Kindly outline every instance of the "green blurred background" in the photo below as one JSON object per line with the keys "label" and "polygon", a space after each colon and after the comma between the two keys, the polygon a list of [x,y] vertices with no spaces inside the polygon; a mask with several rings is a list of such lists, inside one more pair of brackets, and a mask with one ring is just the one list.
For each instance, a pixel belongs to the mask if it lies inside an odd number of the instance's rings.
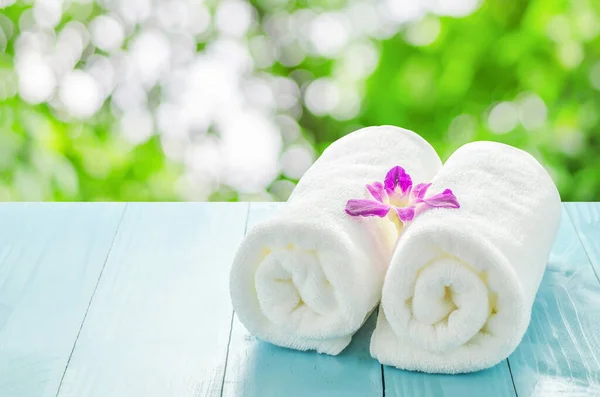
{"label": "green blurred background", "polygon": [[167,200],[229,201],[244,200],[286,200],[301,175],[331,142],[362,126],[392,124],[414,130],[430,141],[444,160],[460,145],[473,140],[495,140],[526,149],[543,163],[558,185],[564,201],[600,201],[600,2],[592,0],[443,0],[418,2],[401,0],[259,0],[248,2],[241,0],[71,0],[0,0],[0,200],[162,201]]}

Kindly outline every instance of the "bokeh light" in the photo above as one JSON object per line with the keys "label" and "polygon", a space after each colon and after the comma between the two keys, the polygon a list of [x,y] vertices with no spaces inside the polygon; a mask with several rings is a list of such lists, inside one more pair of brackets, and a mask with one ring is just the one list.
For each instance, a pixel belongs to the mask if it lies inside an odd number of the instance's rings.
{"label": "bokeh light", "polygon": [[444,159],[460,145],[473,140],[495,140],[521,147],[533,153],[552,173],[565,200],[600,200],[600,113],[600,9],[592,0],[534,0],[509,4],[502,0],[355,0],[316,2],[295,2],[284,0],[0,0],[0,200],[286,200],[300,177],[330,143],[349,132],[367,125],[394,124],[417,131],[432,143]]}
{"label": "bokeh light", "polygon": [[494,105],[491,109],[488,116],[488,126],[491,131],[496,134],[505,134],[515,129],[518,123],[518,109],[512,102],[501,102]]}

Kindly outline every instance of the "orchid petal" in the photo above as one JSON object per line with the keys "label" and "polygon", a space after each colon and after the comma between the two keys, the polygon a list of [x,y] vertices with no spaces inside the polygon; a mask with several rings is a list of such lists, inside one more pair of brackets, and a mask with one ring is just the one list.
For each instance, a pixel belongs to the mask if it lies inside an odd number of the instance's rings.
{"label": "orchid petal", "polygon": [[348,200],[345,211],[348,215],[355,216],[372,216],[385,217],[387,214],[390,208],[389,206],[376,201],[370,200],[364,200],[352,199]]}
{"label": "orchid petal", "polygon": [[396,208],[395,209],[397,214],[399,218],[402,222],[409,222],[413,220],[415,216],[415,207],[411,206],[412,207]]}
{"label": "orchid petal", "polygon": [[393,192],[398,185],[404,195],[411,189],[412,185],[412,181],[410,175],[406,173],[405,169],[399,166],[395,166],[386,174],[385,181],[385,189],[389,192]]}
{"label": "orchid petal", "polygon": [[383,198],[385,193],[385,189],[383,184],[380,182],[374,182],[374,183],[370,185],[369,184],[365,185],[369,192],[378,202],[383,203]]}
{"label": "orchid petal", "polygon": [[412,190],[412,192],[413,196],[417,199],[423,199],[428,189],[431,185],[431,183],[420,183],[415,186]]}
{"label": "orchid petal", "polygon": [[432,196],[428,198],[421,199],[418,201],[424,203],[431,207],[461,208],[456,197],[453,193],[451,189],[445,189],[442,193]]}

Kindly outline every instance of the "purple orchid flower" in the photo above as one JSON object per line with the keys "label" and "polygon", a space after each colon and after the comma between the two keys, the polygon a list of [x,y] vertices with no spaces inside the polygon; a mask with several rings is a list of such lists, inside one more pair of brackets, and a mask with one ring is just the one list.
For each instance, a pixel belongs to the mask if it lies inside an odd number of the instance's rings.
{"label": "purple orchid flower", "polygon": [[429,208],[441,207],[446,208],[461,208],[451,189],[446,189],[441,193],[426,198],[426,194],[432,183],[420,183],[413,187],[412,179],[405,169],[399,166],[394,166],[387,174],[383,183],[377,182],[365,185],[374,200],[358,199],[352,199],[348,201],[345,209],[346,213],[352,216],[377,216],[382,218],[388,215],[389,211],[393,210],[401,222],[406,223],[411,221],[419,214]]}

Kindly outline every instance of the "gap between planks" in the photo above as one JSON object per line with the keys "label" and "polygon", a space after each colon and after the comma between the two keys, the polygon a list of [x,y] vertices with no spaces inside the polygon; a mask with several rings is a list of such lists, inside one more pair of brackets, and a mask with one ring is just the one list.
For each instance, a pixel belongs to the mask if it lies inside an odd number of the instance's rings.
{"label": "gap between planks", "polygon": [[[572,226],[577,239],[577,241],[582,249],[595,276],[596,280],[600,283],[600,279],[593,265],[592,259],[587,248],[583,241],[582,236],[583,231],[578,226],[578,224],[575,220],[573,213],[575,209],[569,208],[573,206],[566,203],[562,203],[563,214],[567,214],[566,215],[567,220],[563,219],[562,222],[568,221]],[[507,358],[507,362],[510,375],[512,380],[515,396],[518,397],[518,394],[514,378],[510,364],[510,358]]]}
{"label": "gap between planks", "polygon": [[518,397],[518,394],[514,379],[511,367],[509,358],[506,359],[506,360],[509,372],[511,379],[512,384],[514,393],[516,397]]}
{"label": "gap between planks", "polygon": [[581,232],[582,232],[578,226],[577,222],[574,221],[572,214],[572,210],[569,209],[570,206],[568,206],[563,203],[565,210],[572,224],[576,234],[579,242],[582,247],[584,252],[588,259],[593,272],[598,282],[600,283],[600,278],[593,263],[592,258],[589,254],[588,250],[581,237]]}
{"label": "gap between planks", "polygon": [[384,365],[380,363],[381,373],[382,393],[382,396],[384,397],[386,396],[385,381],[385,374]]}
{"label": "gap between planks", "polygon": [[[574,222],[568,207],[563,202],[561,205],[564,209],[568,217],[569,222],[572,224],[576,234],[581,246],[582,246],[587,257],[590,258],[588,252],[587,252],[579,234],[579,231]],[[510,358],[507,358],[506,360],[508,367],[509,373],[511,377],[512,386],[516,397],[519,397],[516,386],[515,382],[510,363]],[[596,275],[597,279],[599,277]],[[591,259],[590,262],[591,264]],[[593,265],[592,268],[593,270]]]}
{"label": "gap between planks", "polygon": [[95,296],[97,290],[103,273],[111,253],[127,209],[129,203],[125,203],[118,222],[112,239],[100,272],[87,306],[74,342],[58,386],[57,391],[55,396],[58,397],[67,371],[76,347],[79,338],[93,300]]}
{"label": "gap between planks", "polygon": [[[230,347],[233,330],[233,326],[235,311],[232,309],[230,324],[230,328],[228,340],[225,357],[224,368],[222,376],[222,380],[220,392],[220,397],[222,397],[224,392],[224,386],[228,363]],[[243,234],[245,238],[248,229],[249,217],[250,213],[251,203],[247,203],[246,219],[244,228],[244,232]]]}

